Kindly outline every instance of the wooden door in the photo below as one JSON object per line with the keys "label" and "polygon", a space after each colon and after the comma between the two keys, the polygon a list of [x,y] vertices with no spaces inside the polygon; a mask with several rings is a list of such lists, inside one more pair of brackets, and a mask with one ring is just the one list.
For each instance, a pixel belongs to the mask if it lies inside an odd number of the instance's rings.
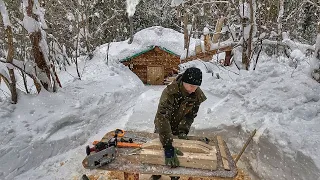
{"label": "wooden door", "polygon": [[164,70],[163,66],[148,66],[147,69],[147,83],[151,85],[163,85],[164,79]]}

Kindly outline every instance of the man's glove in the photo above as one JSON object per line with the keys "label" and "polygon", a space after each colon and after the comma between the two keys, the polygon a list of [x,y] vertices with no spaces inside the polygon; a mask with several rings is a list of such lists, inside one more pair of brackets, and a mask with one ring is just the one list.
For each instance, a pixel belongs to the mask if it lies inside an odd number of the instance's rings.
{"label": "man's glove", "polygon": [[209,144],[210,141],[211,140],[206,137],[202,137],[204,138],[200,138],[199,140],[207,144]]}
{"label": "man's glove", "polygon": [[180,133],[178,136],[179,139],[183,139],[188,140],[187,134],[183,133]]}
{"label": "man's glove", "polygon": [[180,166],[180,165],[177,155],[181,156],[184,154],[181,151],[175,148],[171,145],[172,146],[165,146],[164,148],[165,160],[165,164],[171,166],[171,168],[174,168]]}

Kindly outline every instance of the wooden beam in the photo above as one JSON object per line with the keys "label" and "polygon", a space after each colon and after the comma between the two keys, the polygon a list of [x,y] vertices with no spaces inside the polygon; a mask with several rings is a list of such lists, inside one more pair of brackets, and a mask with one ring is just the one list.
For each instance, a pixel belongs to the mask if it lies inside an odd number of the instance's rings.
{"label": "wooden beam", "polygon": [[[202,153],[208,153],[214,152],[215,154],[216,150],[214,147],[204,143],[204,142],[192,140],[174,139],[173,142],[172,146],[178,148],[183,152]],[[142,148],[145,149],[150,149],[159,150],[163,149],[162,145],[159,139],[155,139],[142,145]]]}
{"label": "wooden beam", "polygon": [[224,146],[224,142],[221,136],[217,136],[218,144],[220,152],[222,158],[223,166],[225,170],[230,170],[229,163],[227,157],[226,151]]}
{"label": "wooden beam", "polygon": [[[185,154],[182,156],[177,156],[180,162],[180,166],[184,167],[204,169],[211,170],[216,170],[217,166],[217,152],[215,147],[200,141],[192,140],[174,139],[173,144],[174,147],[182,151]],[[146,164],[150,164],[165,165],[165,160],[163,148],[161,143],[159,139],[157,138],[142,145],[142,149],[139,153],[139,159],[142,163]]]}
{"label": "wooden beam", "polygon": [[[181,167],[198,168],[200,169],[215,170],[217,169],[217,160],[216,153],[211,153],[207,154],[203,153],[198,153],[182,152],[185,154],[182,156],[178,156],[179,161]],[[163,150],[144,149],[143,148],[139,154],[140,161],[145,164],[152,164],[165,165],[165,159]]]}

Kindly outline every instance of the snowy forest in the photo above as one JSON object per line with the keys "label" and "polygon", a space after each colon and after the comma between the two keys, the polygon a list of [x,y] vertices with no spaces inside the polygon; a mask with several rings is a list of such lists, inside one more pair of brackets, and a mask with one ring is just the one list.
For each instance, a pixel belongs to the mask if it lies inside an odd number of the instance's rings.
{"label": "snowy forest", "polygon": [[[155,116],[162,90],[166,87],[163,82],[164,78],[169,79],[175,74],[180,74],[189,67],[197,67],[202,70],[203,76],[201,88],[207,97],[191,127],[193,135],[203,135],[208,136],[216,133],[224,137],[232,155],[239,152],[252,131],[256,129],[257,133],[242,156],[237,166],[244,171],[248,179],[287,179],[320,180],[320,131],[320,0],[105,0],[0,0],[0,132],[1,137],[0,160],[4,166],[0,167],[0,179],[80,179],[83,174],[99,174],[99,171],[90,171],[82,167],[81,161],[85,156],[85,146],[95,140],[101,139],[104,134],[116,128],[153,133]],[[147,69],[132,70],[142,66],[141,59],[145,58],[152,62],[147,56],[151,46],[152,50],[167,58],[164,62],[171,62],[162,66],[165,75],[158,86],[152,86]],[[230,63],[225,62],[230,54]],[[210,57],[206,61],[201,57]],[[105,179],[112,179],[107,174]]]}
{"label": "snowy forest", "polygon": [[[17,88],[27,94],[31,90],[30,86],[35,86],[38,92],[43,88],[54,93],[60,85],[55,69],[64,70],[68,66],[77,65],[77,57],[84,56],[91,60],[94,49],[107,42],[112,42],[124,40],[130,37],[130,33],[134,33],[148,27],[159,26],[170,28],[187,34],[190,29],[192,38],[200,38],[204,28],[208,28],[211,33],[215,33],[215,26],[220,18],[224,17],[223,33],[227,39],[231,38],[235,44],[243,49],[244,54],[242,61],[247,67],[253,60],[252,56],[258,54],[260,47],[269,55],[279,56],[284,55],[290,57],[291,52],[297,49],[308,56],[313,56],[318,60],[316,41],[320,30],[319,19],[320,6],[316,0],[293,1],[234,1],[176,1],[162,0],[158,2],[154,1],[132,1],[133,10],[128,9],[125,1],[116,1],[100,0],[88,1],[84,0],[76,1],[22,1],[2,1],[1,5],[2,19],[1,27],[1,62],[18,67],[17,75],[22,76],[24,80],[24,85]],[[17,102],[15,73],[9,69],[1,72],[1,79],[9,85],[13,102]],[[320,81],[317,66],[313,66],[315,70],[315,79]],[[37,73],[30,70],[30,66],[36,66],[41,69]],[[32,85],[26,82],[26,75],[34,80]],[[43,71],[47,77],[41,75]],[[130,21],[133,26],[130,30]]]}

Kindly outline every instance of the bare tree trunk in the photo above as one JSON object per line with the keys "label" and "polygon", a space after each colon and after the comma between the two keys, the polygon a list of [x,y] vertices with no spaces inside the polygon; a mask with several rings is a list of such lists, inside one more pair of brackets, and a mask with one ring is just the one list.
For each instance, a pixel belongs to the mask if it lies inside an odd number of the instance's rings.
{"label": "bare tree trunk", "polygon": [[188,31],[187,27],[188,23],[188,16],[187,12],[186,7],[184,7],[183,14],[183,19],[184,23],[182,24],[184,24],[183,28],[184,32],[184,49],[187,49],[188,47]]}
{"label": "bare tree trunk", "polygon": [[282,30],[282,22],[284,11],[284,0],[280,0],[279,3],[279,12],[277,21],[278,25],[278,32],[277,41],[278,39],[277,43],[278,41],[277,46],[277,54],[279,54],[279,50],[281,38]]}
{"label": "bare tree trunk", "polygon": [[251,60],[252,48],[253,31],[254,25],[254,19],[253,4],[253,0],[249,0],[250,10],[250,29],[247,47],[248,48],[247,51],[247,58],[248,58],[246,66],[246,70],[248,70],[250,65]]}
{"label": "bare tree trunk", "polygon": [[[26,50],[25,41],[21,41],[20,50],[21,48],[20,59],[21,61],[25,61],[26,57],[25,58],[26,54]],[[24,87],[27,94],[29,94],[29,92],[27,84],[27,80],[25,72],[22,70],[20,70],[22,78],[23,78]],[[25,31],[23,29],[22,31],[23,37],[27,36],[26,35]],[[25,65],[24,63],[24,68],[23,68],[25,71]]]}
{"label": "bare tree trunk", "polygon": [[129,16],[130,30],[130,38],[128,42],[128,44],[131,44],[133,41],[133,29],[134,31],[133,24],[133,17],[131,16]]}
{"label": "bare tree trunk", "polygon": [[[14,53],[13,40],[13,36],[12,29],[9,25],[6,29],[6,32],[8,40],[8,45],[9,49],[8,52],[7,61],[8,63],[12,63],[13,61]],[[16,85],[16,80],[15,76],[14,69],[12,69],[8,68],[9,74],[11,80],[10,84],[10,88],[12,101],[15,105],[17,102],[17,98],[18,98],[17,94]]]}
{"label": "bare tree trunk", "polygon": [[21,69],[20,72],[21,72],[24,84],[24,88],[25,88],[27,94],[29,94],[29,89],[28,91],[27,82],[26,75]]}
{"label": "bare tree trunk", "polygon": [[78,53],[79,39],[80,29],[80,25],[78,21],[78,28],[79,28],[77,36],[76,47],[76,53],[75,60],[76,68],[78,76],[78,77],[81,81],[81,76],[79,70],[78,62],[78,58],[76,57],[78,57]]}
{"label": "bare tree trunk", "polygon": [[195,25],[195,18],[193,17],[191,29],[190,27],[190,31],[188,35],[188,41],[187,50],[186,59],[189,55],[189,50],[191,38],[192,34],[193,28]]}
{"label": "bare tree trunk", "polygon": [[106,59],[107,61],[107,65],[109,65],[109,53],[110,43],[109,41],[107,51],[107,55]]}
{"label": "bare tree trunk", "polygon": [[[88,34],[87,30],[90,28],[88,28],[88,24],[87,20],[88,22],[88,17],[86,11],[87,11],[87,9],[86,7],[84,11],[85,11],[84,13],[83,11],[81,18],[82,16],[82,23],[84,24],[83,29],[85,40],[87,50],[87,54],[88,53],[92,52],[90,51],[90,47],[88,41],[88,37],[87,33]],[[86,17],[86,19],[84,19],[84,14]]]}
{"label": "bare tree trunk", "polygon": [[243,7],[242,11],[243,17],[241,18],[242,24],[242,34],[243,38],[242,53],[242,63],[245,67],[247,71],[248,69],[247,65],[249,60],[248,61],[247,50],[248,46],[247,41],[245,38],[245,32],[246,22],[244,16],[244,2],[246,1],[242,0]]}

